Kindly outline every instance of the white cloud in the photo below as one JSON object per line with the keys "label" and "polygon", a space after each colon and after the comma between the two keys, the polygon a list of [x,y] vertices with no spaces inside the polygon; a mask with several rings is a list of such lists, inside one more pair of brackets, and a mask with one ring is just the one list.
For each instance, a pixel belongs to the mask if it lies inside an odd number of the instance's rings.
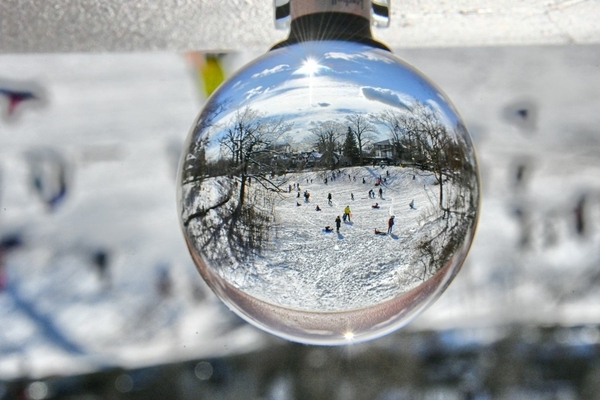
{"label": "white cloud", "polygon": [[387,63],[393,63],[393,60],[385,56],[376,53],[371,51],[365,51],[367,52],[357,53],[331,52],[326,53],[324,56],[325,59],[340,59],[350,61],[359,61],[364,60],[377,61]]}
{"label": "white cloud", "polygon": [[262,93],[262,86],[258,86],[258,87],[253,88],[246,92],[246,100],[251,98]]}
{"label": "white cloud", "polygon": [[352,60],[358,57],[358,55],[356,54],[351,54],[340,52],[329,52],[324,55],[324,58],[328,58],[348,60]]}
{"label": "white cloud", "polygon": [[260,72],[253,75],[252,74],[252,78],[259,78],[267,76],[272,74],[290,69],[290,66],[287,64],[282,64],[269,69],[266,69]]}
{"label": "white cloud", "polygon": [[406,97],[399,94],[388,89],[379,88],[371,87],[362,87],[361,91],[364,97],[370,100],[377,101],[389,105],[396,107],[403,108],[410,110],[411,108],[409,101],[404,100],[400,97]]}

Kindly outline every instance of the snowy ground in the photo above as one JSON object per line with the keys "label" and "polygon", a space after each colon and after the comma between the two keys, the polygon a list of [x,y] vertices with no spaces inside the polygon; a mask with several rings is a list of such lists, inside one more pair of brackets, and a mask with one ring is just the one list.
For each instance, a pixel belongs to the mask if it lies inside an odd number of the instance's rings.
{"label": "snowy ground", "polygon": [[[290,279],[285,271],[273,282],[281,285],[289,307],[317,310],[337,310],[367,307],[405,292],[422,282],[416,263],[412,263],[418,232],[429,214],[435,209],[435,203],[429,203],[431,179],[425,190],[422,179],[412,180],[412,170],[396,167],[387,168],[390,173],[380,199],[374,180],[381,175],[386,176],[385,171],[379,168],[343,168],[333,181],[330,176],[326,185],[319,173],[308,173],[293,177],[301,186],[302,191],[308,190],[311,195],[309,204],[293,195],[284,199],[275,207],[278,227],[274,256],[270,261],[276,265],[288,265],[292,272]],[[339,232],[326,233],[322,230],[327,226],[335,228],[335,217],[342,216],[346,206],[351,206],[351,220],[343,222]],[[374,230],[387,231],[387,223],[390,215],[395,215],[395,232],[390,235],[375,235]],[[421,210],[411,210],[409,205],[413,198]],[[368,189],[373,189],[377,194],[375,199],[368,198]],[[262,293],[272,286],[266,285],[254,291]],[[332,193],[332,202],[328,203],[328,193]],[[371,208],[376,202],[380,205],[379,209]],[[317,203],[323,211],[314,211]],[[362,183],[363,177],[368,184]],[[311,271],[307,274],[307,265]]]}
{"label": "snowy ground", "polygon": [[[169,54],[107,54],[99,55],[0,55],[0,80],[26,84],[32,81],[44,88],[45,102],[23,106],[15,116],[0,118],[0,234],[23,232],[25,248],[6,256],[7,287],[0,294],[0,378],[81,372],[109,365],[131,366],[244,351],[262,345],[264,336],[231,316],[205,289],[187,254],[177,222],[174,176],[176,153],[200,106],[183,57]],[[600,231],[600,96],[600,47],[573,47],[459,49],[402,51],[397,54],[418,66],[444,89],[462,113],[477,146],[483,185],[482,212],[476,240],[464,267],[446,293],[407,329],[439,328],[475,325],[491,326],[517,322],[551,324],[598,324],[600,317],[599,265]],[[54,213],[49,213],[32,192],[25,152],[52,147],[69,161],[70,194]],[[321,216],[313,220],[316,228],[333,224],[332,218],[348,202],[356,215],[355,226],[343,226],[341,242],[335,234],[326,237],[328,246],[343,248],[370,203],[358,182],[354,207],[346,190],[333,193],[334,206],[330,210],[322,193],[315,189],[310,201],[323,207]],[[377,217],[359,225],[383,228],[393,200],[393,213],[401,215],[411,201],[400,193],[387,198]],[[110,280],[101,280],[89,257],[100,248],[110,253]],[[170,271],[173,294],[164,297],[156,288],[163,269]],[[585,231],[577,234],[574,211],[584,193]],[[523,180],[516,182],[517,165],[525,165]],[[527,121],[517,116],[521,108],[528,107]]]}
{"label": "snowy ground", "polygon": [[[279,178],[286,182],[281,186],[292,190],[277,194],[263,191],[255,197],[259,200],[251,205],[255,208],[260,208],[274,220],[270,238],[258,256],[237,266],[230,257],[215,262],[214,266],[225,280],[260,299],[286,307],[312,311],[349,310],[372,306],[406,292],[426,280],[433,272],[423,270],[417,247],[427,236],[432,237],[438,224],[444,224],[438,204],[438,188],[432,175],[409,168],[391,166],[386,168],[376,167],[348,167],[333,171],[318,170],[287,174]],[[343,217],[346,206],[350,207],[351,218],[342,222],[340,230],[336,231],[335,217]],[[216,246],[228,246],[225,228],[218,243],[198,247],[212,249]],[[387,235],[388,220],[393,214],[395,221],[392,234]],[[197,237],[206,234],[201,226],[191,228]],[[202,184],[213,188],[212,193],[221,190],[215,182]],[[446,183],[445,192],[452,193],[452,184]],[[262,199],[270,197],[267,208],[262,206]],[[213,216],[210,225],[220,224]],[[308,201],[303,197],[306,191],[310,195]],[[376,186],[377,178],[383,182]],[[369,198],[369,190],[374,192]]]}

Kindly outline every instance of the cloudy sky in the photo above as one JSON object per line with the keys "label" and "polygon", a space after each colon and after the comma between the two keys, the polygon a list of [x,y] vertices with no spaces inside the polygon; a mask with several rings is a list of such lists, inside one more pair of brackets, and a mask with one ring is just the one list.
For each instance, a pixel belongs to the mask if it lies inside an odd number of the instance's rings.
{"label": "cloudy sky", "polygon": [[[357,44],[341,42],[301,44],[268,53],[239,72],[212,97],[213,102],[231,102],[229,107],[220,117],[220,121],[229,121],[240,108],[251,107],[273,117],[284,117],[287,122],[293,122],[294,140],[300,141],[311,135],[308,130],[321,121],[334,120],[341,121],[350,113],[375,113],[389,109],[401,111],[410,110],[415,102],[425,103],[435,109],[446,123],[454,126],[456,119],[453,109],[442,93],[419,73],[389,52]],[[218,146],[220,135],[216,133],[209,146]],[[378,140],[387,139],[387,132],[382,132]],[[213,147],[208,153],[217,154],[217,148]]]}

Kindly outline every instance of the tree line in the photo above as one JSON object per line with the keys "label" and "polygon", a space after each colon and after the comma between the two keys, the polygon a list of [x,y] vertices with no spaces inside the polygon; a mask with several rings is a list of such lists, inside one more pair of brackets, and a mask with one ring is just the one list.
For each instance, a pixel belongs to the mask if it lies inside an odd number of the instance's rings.
{"label": "tree line", "polygon": [[[415,169],[431,174],[439,187],[438,195],[439,205],[445,208],[444,186],[447,181],[468,186],[473,184],[466,181],[475,171],[474,156],[469,150],[467,130],[459,123],[453,127],[441,121],[435,110],[425,104],[415,104],[411,110],[387,110],[373,114],[349,114],[337,121],[327,120],[310,129],[311,143],[320,155],[319,167],[333,169],[342,166],[363,165],[368,154],[366,150],[378,137],[387,136],[392,147],[392,162],[411,166]],[[252,180],[269,191],[280,191],[281,182],[273,180],[273,175],[281,175],[292,170],[292,162],[289,158],[289,139],[286,135],[292,130],[293,124],[281,118],[275,118],[250,108],[244,108],[236,112],[228,123],[210,126],[219,132],[219,157],[207,163],[205,151],[209,140],[205,135],[189,145],[193,146],[184,164],[184,183],[211,176],[230,176],[238,181],[240,204],[244,201],[243,196],[248,180]],[[287,149],[281,144],[287,142]]]}
{"label": "tree line", "polygon": [[[287,152],[281,143],[290,145],[289,135],[294,123],[245,107],[235,112],[227,122],[214,123],[216,113],[209,113],[207,118],[199,121],[197,132],[207,131],[212,135],[201,134],[193,140],[183,165],[182,185],[184,197],[202,189],[203,181],[212,176],[227,180],[220,183],[221,194],[214,204],[202,204],[184,216],[184,226],[211,213],[220,215],[221,227],[204,226],[206,239],[217,240],[225,228],[234,245],[247,255],[262,247],[257,243],[265,243],[269,232],[271,210],[255,207],[248,197],[268,199],[287,190],[288,183],[285,177],[290,168],[273,161]],[[435,110],[425,104],[415,104],[411,110],[388,110],[373,114],[349,114],[336,121],[324,121],[309,129],[311,142],[321,156],[320,163],[322,168],[337,168],[343,159],[345,165],[364,165],[366,150],[378,137],[387,136],[393,148],[393,161],[411,164],[416,173],[423,173],[434,178],[438,193],[437,203],[441,218],[446,220],[446,228],[422,244],[422,251],[431,254],[439,254],[439,248],[446,248],[446,253],[452,253],[460,244],[447,240],[468,220],[473,220],[477,202],[478,187],[474,154],[470,149],[465,127],[458,123],[454,126],[444,123]],[[207,157],[206,152],[211,139],[213,150],[218,146],[218,156]],[[214,231],[212,235],[206,236],[207,231]],[[431,264],[440,264],[432,259]]]}

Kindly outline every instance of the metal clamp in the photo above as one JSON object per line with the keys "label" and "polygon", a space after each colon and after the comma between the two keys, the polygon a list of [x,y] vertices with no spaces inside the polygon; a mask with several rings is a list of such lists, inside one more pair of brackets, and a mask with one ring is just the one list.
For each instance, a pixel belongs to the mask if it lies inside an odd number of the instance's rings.
{"label": "metal clamp", "polygon": [[[371,25],[378,28],[385,28],[389,26],[390,20],[390,0],[371,0],[371,13],[370,11],[371,19]],[[291,22],[291,9],[290,4],[292,0],[274,0],[274,10],[275,28],[279,30],[285,30],[289,29]]]}

